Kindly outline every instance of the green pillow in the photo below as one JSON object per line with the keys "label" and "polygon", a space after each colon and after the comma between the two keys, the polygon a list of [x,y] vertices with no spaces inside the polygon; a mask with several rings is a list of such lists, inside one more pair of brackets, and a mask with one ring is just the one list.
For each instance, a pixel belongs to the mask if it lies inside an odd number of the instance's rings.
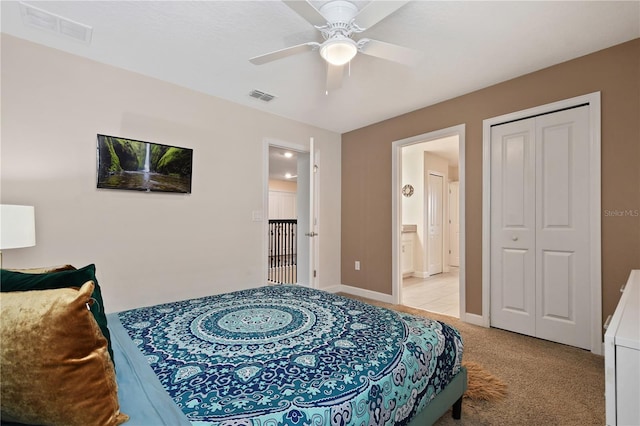
{"label": "green pillow", "polygon": [[95,286],[91,296],[94,302],[90,309],[103,334],[107,341],[107,347],[112,363],[114,359],[109,331],[107,322],[101,290],[95,275],[95,265],[91,264],[81,269],[39,274],[17,272],[4,269],[0,270],[0,292],[6,292],[55,289],[71,287],[75,287],[80,288],[86,281],[93,281]]}

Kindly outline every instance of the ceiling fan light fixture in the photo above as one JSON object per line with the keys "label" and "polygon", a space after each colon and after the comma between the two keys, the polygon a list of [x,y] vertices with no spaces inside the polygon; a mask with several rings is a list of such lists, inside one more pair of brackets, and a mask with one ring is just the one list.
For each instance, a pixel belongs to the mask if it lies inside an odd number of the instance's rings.
{"label": "ceiling fan light fixture", "polygon": [[340,66],[345,64],[352,60],[355,56],[357,52],[357,46],[354,40],[347,37],[335,37],[324,42],[320,48],[320,55],[329,63],[333,65]]}

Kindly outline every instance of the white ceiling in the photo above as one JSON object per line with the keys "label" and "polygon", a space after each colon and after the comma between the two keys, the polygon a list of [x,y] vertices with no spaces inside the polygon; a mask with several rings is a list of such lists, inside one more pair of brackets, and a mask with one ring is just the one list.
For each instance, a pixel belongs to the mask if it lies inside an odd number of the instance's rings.
{"label": "white ceiling", "polygon": [[449,165],[457,167],[459,163],[459,141],[457,135],[420,143],[403,148],[403,153],[405,149],[412,153],[417,152],[428,152],[439,156],[446,160]]}
{"label": "white ceiling", "polygon": [[[424,53],[424,59],[413,68],[364,55],[357,55],[351,64],[350,77],[344,79],[342,88],[325,95],[325,65],[316,50],[258,66],[249,63],[248,58],[308,41],[320,41],[319,32],[284,3],[277,1],[26,1],[32,5],[93,28],[90,44],[22,24],[19,2],[3,0],[1,4],[2,32],[98,61],[174,83],[191,89],[340,133],[352,130],[614,45],[640,37],[640,1],[515,1],[412,1],[367,31],[366,37],[417,49]],[[268,104],[247,95],[254,89],[273,94],[277,98]],[[354,1],[360,9],[369,1]],[[326,2],[311,1],[318,8]]]}
{"label": "white ceiling", "polygon": [[[298,153],[295,151],[278,147],[270,146],[269,149],[269,179],[288,181],[297,182]],[[287,173],[291,174],[291,178],[286,177]],[[289,153],[290,157],[285,156],[285,153]]]}

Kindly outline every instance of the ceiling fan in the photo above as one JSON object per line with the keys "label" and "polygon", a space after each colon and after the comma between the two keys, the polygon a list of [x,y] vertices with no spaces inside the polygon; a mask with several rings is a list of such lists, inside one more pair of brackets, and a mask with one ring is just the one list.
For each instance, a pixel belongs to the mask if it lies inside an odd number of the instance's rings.
{"label": "ceiling fan", "polygon": [[359,53],[408,65],[414,64],[420,58],[420,52],[405,47],[367,38],[353,39],[353,35],[362,33],[405,5],[409,1],[372,1],[360,10],[352,3],[344,0],[333,0],[326,3],[318,10],[309,1],[291,0],[282,1],[321,32],[324,39],[323,43],[313,42],[308,42],[254,57],[249,60],[254,64],[260,65],[293,55],[314,50],[319,50],[320,55],[327,63],[327,80],[326,85],[327,91],[341,87],[345,66]]}

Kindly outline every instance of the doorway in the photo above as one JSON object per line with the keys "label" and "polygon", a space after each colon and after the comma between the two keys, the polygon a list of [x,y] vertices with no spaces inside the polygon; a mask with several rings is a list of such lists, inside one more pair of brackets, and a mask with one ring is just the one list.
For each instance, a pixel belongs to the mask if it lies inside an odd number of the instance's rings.
{"label": "doorway", "polygon": [[264,250],[266,257],[264,277],[268,284],[294,284],[315,287],[317,275],[318,222],[317,217],[318,210],[316,177],[317,173],[317,152],[314,152],[313,139],[311,139],[309,148],[289,143],[265,141],[264,157],[265,161],[265,208],[262,210],[269,213],[265,221],[265,237]]}
{"label": "doorway", "polygon": [[[393,143],[392,215],[393,259],[393,300],[397,303],[465,319],[464,284],[464,124],[398,141]],[[453,186],[459,198],[452,204],[448,193]],[[452,215],[458,225],[457,230],[451,231]],[[452,248],[458,252],[452,258]],[[453,215],[452,208],[458,208]]]}

